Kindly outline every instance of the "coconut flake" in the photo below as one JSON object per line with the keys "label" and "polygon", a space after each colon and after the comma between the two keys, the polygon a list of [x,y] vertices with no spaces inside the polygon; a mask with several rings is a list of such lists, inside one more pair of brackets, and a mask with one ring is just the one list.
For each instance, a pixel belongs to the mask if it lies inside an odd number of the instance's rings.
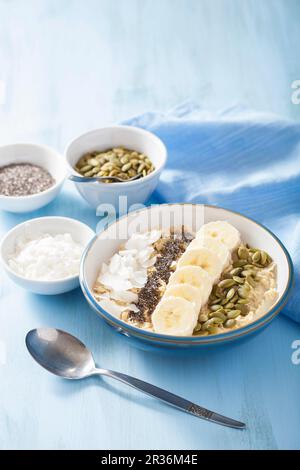
{"label": "coconut flake", "polygon": [[[152,245],[161,237],[161,231],[155,230],[145,233],[134,233],[129,239],[118,253],[115,253],[107,264],[103,263],[98,281],[104,285],[108,291],[106,294],[100,296],[101,304],[108,312],[113,310],[115,315],[120,315],[121,312],[127,309],[135,312],[139,311],[135,304],[138,299],[138,295],[130,290],[134,288],[143,288],[147,281],[147,269],[155,264],[156,260],[155,251]],[[124,302],[126,305],[120,306],[114,301]],[[105,301],[105,306],[102,305]]]}
{"label": "coconut flake", "polygon": [[111,274],[119,273],[118,272],[121,266],[121,261],[122,259],[120,255],[119,254],[115,254],[111,259],[109,266],[109,270]]}
{"label": "coconut flake", "polygon": [[152,244],[159,240],[161,236],[161,231],[157,230],[152,230],[147,236],[147,237],[149,244]]}
{"label": "coconut flake", "polygon": [[131,289],[132,287],[132,283],[131,283],[126,279],[125,279],[120,276],[113,274],[109,273],[105,273],[99,277],[99,281],[105,286],[110,288],[114,290],[121,290],[125,291]]}
{"label": "coconut flake", "polygon": [[110,298],[114,300],[125,302],[136,303],[138,300],[138,296],[136,293],[129,291],[120,291],[114,290],[110,292]]}
{"label": "coconut flake", "polygon": [[115,316],[120,317],[121,313],[123,312],[125,308],[124,307],[117,304],[111,300],[107,299],[101,299],[100,302],[99,301],[101,307],[109,313],[110,313]]}

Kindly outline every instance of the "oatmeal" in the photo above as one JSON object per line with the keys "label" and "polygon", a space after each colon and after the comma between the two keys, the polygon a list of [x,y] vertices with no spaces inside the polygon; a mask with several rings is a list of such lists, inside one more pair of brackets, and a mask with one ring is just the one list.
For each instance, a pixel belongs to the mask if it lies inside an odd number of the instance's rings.
{"label": "oatmeal", "polygon": [[180,336],[217,334],[245,326],[266,313],[276,301],[278,295],[276,289],[276,265],[265,251],[253,248],[242,242],[239,231],[226,221],[216,221],[203,225],[195,235],[191,235],[187,229],[182,228],[167,234],[157,230],[132,235],[107,264],[103,264],[94,287],[94,296],[104,309],[136,327],[164,334]]}

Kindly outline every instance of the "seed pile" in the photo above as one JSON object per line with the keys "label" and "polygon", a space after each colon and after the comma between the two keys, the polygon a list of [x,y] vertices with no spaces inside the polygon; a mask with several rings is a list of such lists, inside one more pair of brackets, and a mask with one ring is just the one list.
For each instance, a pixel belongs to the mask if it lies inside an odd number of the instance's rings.
{"label": "seed pile", "polygon": [[139,311],[135,312],[132,311],[128,314],[130,319],[138,322],[151,321],[151,316],[161,297],[163,292],[162,287],[167,284],[170,276],[172,272],[171,267],[172,263],[178,259],[186,249],[192,238],[189,234],[183,232],[174,233],[168,238],[161,238],[154,248],[159,248],[159,255],[154,265],[154,269],[149,273],[148,279],[144,287],[140,291],[138,295],[138,301],[136,305]]}
{"label": "seed pile", "polygon": [[233,255],[233,264],[223,274],[220,281],[214,286],[208,301],[208,307],[205,313],[200,313],[198,321],[193,334],[199,335],[216,334],[218,331],[218,327],[233,328],[236,324],[236,319],[240,316],[245,316],[249,314],[248,299],[251,289],[255,288],[257,282],[256,278],[258,271],[267,267],[272,261],[271,257],[264,251],[249,247],[248,245],[241,245]]}
{"label": "seed pile", "polygon": [[0,167],[0,194],[6,196],[25,196],[39,193],[46,190],[55,184],[55,181],[48,171],[39,166],[28,163],[24,163],[20,164],[11,164],[6,166]]}
{"label": "seed pile", "polygon": [[[75,170],[85,177],[91,177],[98,176],[102,177],[109,176],[116,176],[126,181],[130,178],[137,176],[141,177],[145,177],[155,169],[150,159],[145,154],[132,150],[120,147],[119,147],[102,151],[96,151],[90,152],[82,156],[75,166]],[[108,183],[113,181],[110,180],[103,180]]]}

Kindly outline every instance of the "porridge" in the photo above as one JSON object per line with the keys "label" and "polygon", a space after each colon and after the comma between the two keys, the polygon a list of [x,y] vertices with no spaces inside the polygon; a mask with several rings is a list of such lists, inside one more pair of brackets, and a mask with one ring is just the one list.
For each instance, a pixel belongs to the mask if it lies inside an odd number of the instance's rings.
{"label": "porridge", "polygon": [[92,293],[102,308],[133,326],[157,333],[178,336],[200,336],[217,334],[242,327],[262,316],[270,309],[277,299],[276,282],[276,265],[267,252],[250,246],[242,240],[239,231],[226,221],[217,221],[204,224],[196,234],[192,234],[185,228],[175,229],[170,233],[164,233],[158,230],[133,234],[107,264],[102,265]]}

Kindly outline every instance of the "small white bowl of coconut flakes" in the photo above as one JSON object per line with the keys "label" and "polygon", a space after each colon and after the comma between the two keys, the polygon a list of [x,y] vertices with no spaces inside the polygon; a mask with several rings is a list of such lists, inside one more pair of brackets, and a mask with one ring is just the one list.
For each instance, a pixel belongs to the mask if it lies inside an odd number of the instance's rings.
{"label": "small white bowl of coconut flakes", "polygon": [[37,294],[52,295],[68,292],[79,286],[79,268],[81,256],[86,246],[95,234],[89,226],[72,218],[60,217],[42,217],[29,220],[16,226],[7,233],[1,241],[0,250],[0,257],[5,270],[9,277],[17,284],[29,291]]}

